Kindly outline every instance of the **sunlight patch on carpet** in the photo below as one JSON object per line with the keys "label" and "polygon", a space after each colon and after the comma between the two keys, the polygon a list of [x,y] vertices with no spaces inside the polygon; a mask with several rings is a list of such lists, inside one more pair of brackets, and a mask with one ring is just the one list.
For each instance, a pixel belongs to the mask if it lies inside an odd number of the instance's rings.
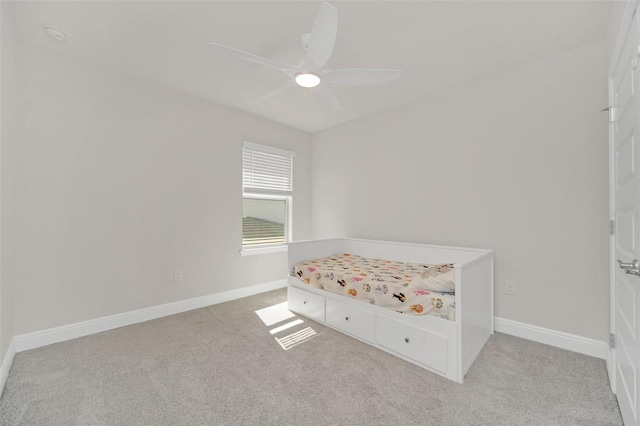
{"label": "sunlight patch on carpet", "polygon": [[309,327],[304,329],[296,332],[287,336],[280,338],[275,338],[276,340],[285,351],[312,338],[317,335],[316,331]]}
{"label": "sunlight patch on carpet", "polygon": [[270,326],[288,319],[294,317],[294,314],[287,309],[287,301],[282,303],[278,304],[265,308],[255,311],[255,312],[260,318],[266,326]]}
{"label": "sunlight patch on carpet", "polygon": [[299,319],[294,320],[283,325],[270,330],[270,333],[273,335],[285,330],[303,323],[303,320]]}

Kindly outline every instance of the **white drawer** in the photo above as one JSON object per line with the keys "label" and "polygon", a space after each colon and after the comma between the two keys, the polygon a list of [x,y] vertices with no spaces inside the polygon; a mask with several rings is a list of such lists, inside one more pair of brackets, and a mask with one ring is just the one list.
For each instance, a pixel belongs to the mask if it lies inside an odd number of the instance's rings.
{"label": "white drawer", "polygon": [[374,314],[331,299],[326,299],[326,323],[340,330],[364,340],[371,342],[374,340]]}
{"label": "white drawer", "polygon": [[314,294],[304,290],[289,286],[288,289],[288,309],[293,312],[297,313],[321,322],[325,322],[325,298],[322,296]]}
{"label": "white drawer", "polygon": [[375,333],[376,343],[398,353],[445,374],[447,373],[447,360],[448,338],[444,336],[425,331],[389,318],[381,316],[376,316],[376,322]]}

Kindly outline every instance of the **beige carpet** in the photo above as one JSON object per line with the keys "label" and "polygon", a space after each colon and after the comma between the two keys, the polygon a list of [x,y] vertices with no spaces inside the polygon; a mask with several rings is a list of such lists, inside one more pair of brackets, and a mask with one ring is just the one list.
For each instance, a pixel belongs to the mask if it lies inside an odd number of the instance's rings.
{"label": "beige carpet", "polygon": [[[622,425],[614,394],[610,391],[604,361],[498,333],[491,337],[461,386],[304,318],[284,318],[280,309],[260,311],[270,327],[254,312],[281,303],[287,298],[284,289],[16,354],[0,405],[0,425],[391,425]],[[299,319],[303,322],[273,335],[269,331]],[[276,339],[293,346],[286,351]]]}

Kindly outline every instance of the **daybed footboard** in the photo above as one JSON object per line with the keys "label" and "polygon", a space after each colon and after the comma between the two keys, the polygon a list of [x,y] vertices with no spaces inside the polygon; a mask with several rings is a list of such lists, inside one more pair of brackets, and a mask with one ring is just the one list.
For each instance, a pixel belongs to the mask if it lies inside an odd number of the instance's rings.
{"label": "daybed footboard", "polygon": [[438,263],[454,263],[456,275],[456,321],[430,316],[415,316],[403,314],[336,294],[310,287],[296,277],[290,276],[288,280],[288,305],[290,310],[319,322],[440,375],[461,383],[465,374],[493,331],[493,253],[489,250],[471,249],[343,238],[326,240],[294,242],[289,245],[289,268],[301,261],[320,258],[346,252],[362,256],[407,262]]}
{"label": "daybed footboard", "polygon": [[477,259],[462,266],[459,274],[460,280],[456,287],[456,318],[459,328],[461,366],[460,378],[464,376],[490,336],[494,331],[494,309],[493,305],[494,297],[493,274],[493,252],[488,252]]}

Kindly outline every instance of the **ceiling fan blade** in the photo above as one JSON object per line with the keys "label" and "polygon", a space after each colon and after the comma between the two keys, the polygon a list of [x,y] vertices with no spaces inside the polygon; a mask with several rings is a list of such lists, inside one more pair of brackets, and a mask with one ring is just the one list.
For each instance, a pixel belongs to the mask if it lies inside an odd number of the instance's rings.
{"label": "ceiling fan blade", "polygon": [[295,84],[294,80],[288,80],[286,83],[260,96],[256,97],[253,101],[255,102],[259,102],[265,100],[278,94],[294,86],[295,86]]}
{"label": "ceiling fan blade", "polygon": [[342,106],[338,100],[335,96],[330,90],[323,86],[320,85],[308,90],[310,90],[313,93],[315,97],[327,105],[331,108],[337,111],[342,110]]}
{"label": "ceiling fan blade", "polygon": [[349,85],[366,85],[387,82],[398,78],[402,75],[402,71],[398,70],[376,69],[340,69],[336,70],[330,70],[322,73],[322,81],[338,84]]}
{"label": "ceiling fan blade", "polygon": [[316,67],[320,68],[325,65],[332,53],[335,44],[337,32],[337,9],[331,4],[324,2],[321,6],[313,25],[310,35],[306,51],[305,62],[310,60]]}
{"label": "ceiling fan blade", "polygon": [[240,50],[227,46],[215,43],[209,43],[209,45],[220,48],[224,49],[235,54],[244,60],[254,63],[269,67],[286,73],[290,75],[296,71],[296,67],[288,65],[278,63],[269,59],[258,56],[251,53]]}

